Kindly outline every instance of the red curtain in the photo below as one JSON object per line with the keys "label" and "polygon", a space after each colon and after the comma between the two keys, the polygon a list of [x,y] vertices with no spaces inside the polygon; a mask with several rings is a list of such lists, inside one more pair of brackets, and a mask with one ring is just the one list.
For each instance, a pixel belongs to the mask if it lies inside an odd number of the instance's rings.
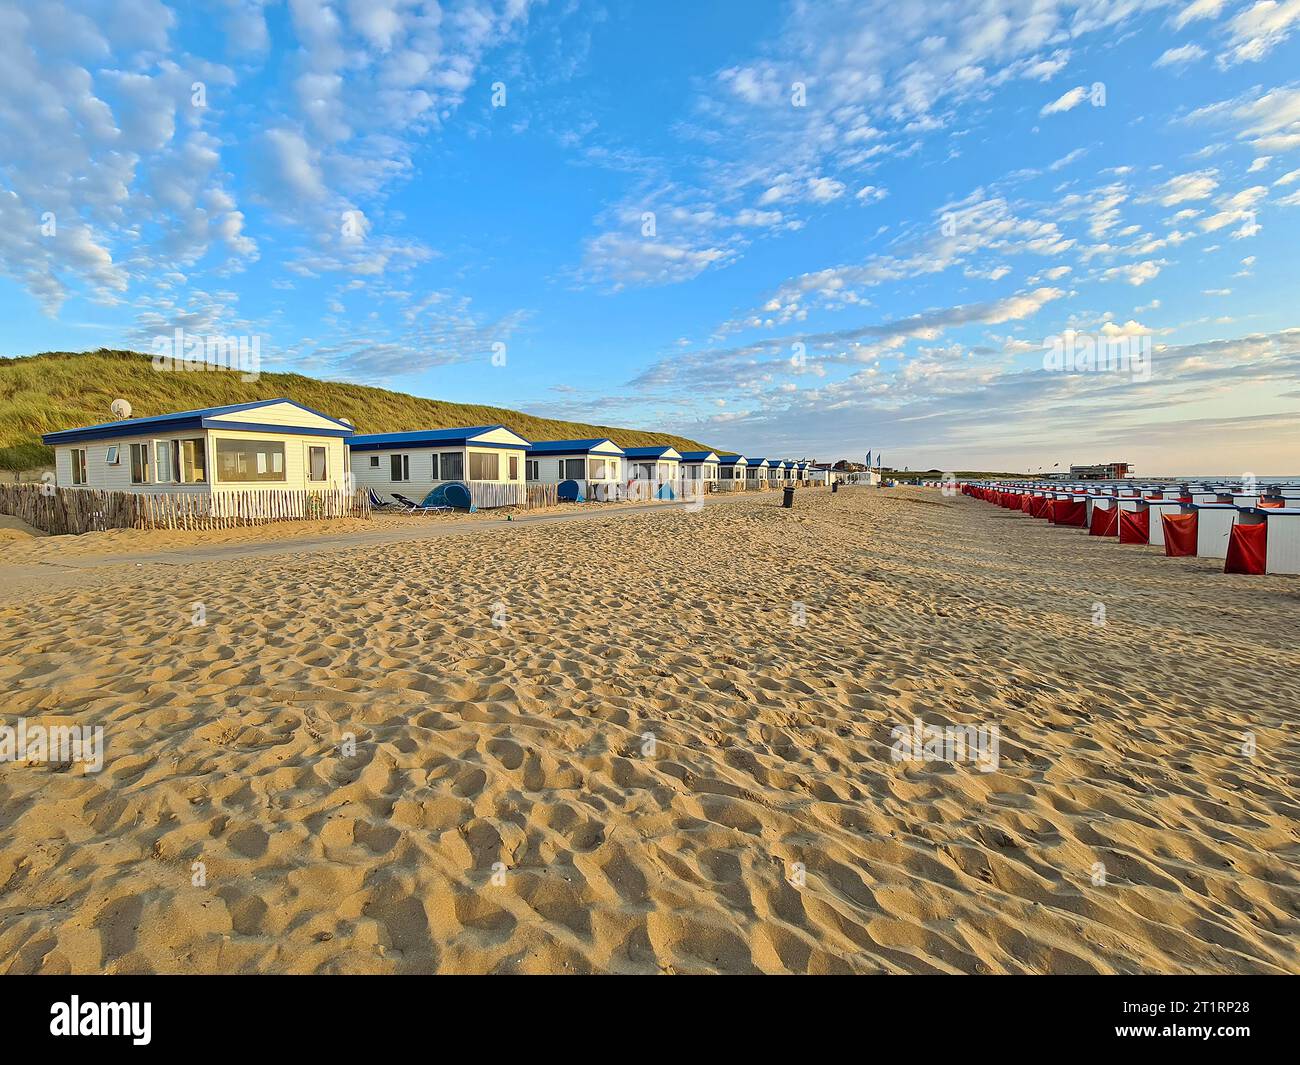
{"label": "red curtain", "polygon": [[1257,575],[1266,574],[1266,550],[1267,522],[1261,522],[1256,524],[1236,524],[1232,526],[1225,564],[1224,572]]}
{"label": "red curtain", "polygon": [[1149,540],[1149,511],[1139,511],[1135,512],[1120,510],[1119,515],[1119,539],[1121,544],[1147,544]]}
{"label": "red curtain", "polygon": [[1118,531],[1118,517],[1119,511],[1114,508],[1106,509],[1094,506],[1089,534],[1095,536],[1116,536]]}
{"label": "red curtain", "polygon": [[1050,518],[1052,513],[1052,506],[1053,500],[1047,497],[1037,498],[1037,505],[1033,512],[1034,517],[1043,518]]}
{"label": "red curtain", "polygon": [[1082,527],[1086,526],[1086,505],[1084,501],[1064,500],[1054,500],[1051,515],[1052,522],[1056,524]]}
{"label": "red curtain", "polygon": [[1185,515],[1162,514],[1162,521],[1166,555],[1170,557],[1196,556],[1197,552],[1197,515],[1194,513]]}
{"label": "red curtain", "polygon": [[1032,504],[1035,498],[1027,494],[1020,496],[1020,509],[1025,513],[1032,513]]}

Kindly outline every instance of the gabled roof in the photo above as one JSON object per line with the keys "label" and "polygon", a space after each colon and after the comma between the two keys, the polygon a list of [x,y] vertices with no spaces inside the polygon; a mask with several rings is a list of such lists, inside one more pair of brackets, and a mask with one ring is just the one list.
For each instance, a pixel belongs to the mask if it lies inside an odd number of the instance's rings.
{"label": "gabled roof", "polygon": [[624,450],[625,455],[632,458],[659,458],[675,460],[680,460],[681,454],[670,446],[631,447]]}
{"label": "gabled roof", "polygon": [[[152,433],[211,428],[237,428],[252,431],[286,432],[298,435],[327,435],[348,438],[355,434],[352,426],[286,398],[277,398],[240,404],[227,405],[146,417],[127,419],[44,434],[41,439],[45,444],[54,445],[118,437],[148,435]],[[287,404],[317,416],[331,423],[332,428],[300,427],[276,423],[258,422],[255,416],[246,422],[212,421],[218,417],[255,410],[278,404]]]}
{"label": "gabled roof", "polygon": [[[475,427],[461,427],[431,430],[420,430],[392,433],[357,435],[350,442],[351,450],[358,451],[385,450],[394,448],[455,447],[466,446],[508,448],[520,449],[528,447],[530,442],[500,424]],[[507,441],[491,441],[484,438],[495,432],[503,432],[513,439]]]}
{"label": "gabled roof", "polygon": [[624,450],[607,438],[588,438],[582,439],[535,441],[530,444],[527,450],[530,455],[554,455],[563,454],[567,455],[591,453],[599,447],[604,454],[625,454]]}
{"label": "gabled roof", "polygon": [[742,455],[727,455],[719,459],[721,465],[747,465],[749,460]]}
{"label": "gabled roof", "polygon": [[689,451],[681,453],[681,461],[690,463],[717,462],[719,457],[715,452],[709,451]]}
{"label": "gabled roof", "polygon": [[754,458],[752,457],[748,459],[748,466],[753,467],[766,466],[770,464],[766,458]]}

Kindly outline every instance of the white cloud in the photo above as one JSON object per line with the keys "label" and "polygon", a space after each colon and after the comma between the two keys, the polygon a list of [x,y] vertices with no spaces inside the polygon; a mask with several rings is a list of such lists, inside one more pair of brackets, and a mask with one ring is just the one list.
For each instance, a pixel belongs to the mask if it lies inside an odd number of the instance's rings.
{"label": "white cloud", "polygon": [[1152,280],[1159,275],[1163,266],[1168,264],[1163,260],[1147,260],[1142,262],[1115,267],[1105,270],[1102,275],[1104,280],[1122,280],[1133,286],[1139,286]]}
{"label": "white cloud", "polygon": [[1207,54],[1205,49],[1194,43],[1184,45],[1167,49],[1157,58],[1153,66],[1157,67],[1180,66],[1193,62],[1202,58]]}
{"label": "white cloud", "polygon": [[1173,24],[1176,29],[1181,29],[1193,21],[1217,17],[1227,0],[1193,0],[1172,19]]}
{"label": "white cloud", "polygon": [[1260,0],[1239,13],[1227,23],[1226,28],[1230,48],[1218,58],[1221,65],[1260,60],[1290,36],[1300,18],[1300,0]]}
{"label": "white cloud", "polygon": [[1084,86],[1078,86],[1069,90],[1053,101],[1043,106],[1039,112],[1042,116],[1069,111],[1080,105],[1088,98],[1089,92],[1088,88]]}
{"label": "white cloud", "polygon": [[1210,197],[1218,185],[1218,176],[1215,170],[1205,170],[1183,174],[1171,178],[1158,187],[1153,196],[1162,205],[1167,207],[1186,202],[1206,199]]}

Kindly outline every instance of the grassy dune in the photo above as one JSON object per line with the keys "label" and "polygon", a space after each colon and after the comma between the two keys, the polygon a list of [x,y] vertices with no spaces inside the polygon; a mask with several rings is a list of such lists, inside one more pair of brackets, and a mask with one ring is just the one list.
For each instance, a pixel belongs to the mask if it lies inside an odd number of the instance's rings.
{"label": "grassy dune", "polygon": [[257,381],[244,382],[236,372],[154,372],[148,354],[103,349],[89,353],[50,352],[28,357],[0,359],[0,469],[27,470],[53,463],[52,450],[39,442],[42,433],[113,420],[109,404],[120,397],[130,402],[136,417],[284,396],[330,415],[350,420],[360,433],[501,424],[531,440],[607,436],[622,446],[669,445],[682,449],[704,449],[706,445],[675,435],[541,418],[505,408],[438,401],[355,384],[321,381],[296,374],[262,373]]}

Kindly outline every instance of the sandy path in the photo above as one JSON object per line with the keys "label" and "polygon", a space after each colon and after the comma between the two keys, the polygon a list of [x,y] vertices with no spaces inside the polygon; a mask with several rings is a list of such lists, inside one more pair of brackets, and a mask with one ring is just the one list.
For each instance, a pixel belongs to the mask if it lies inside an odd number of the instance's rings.
{"label": "sandy path", "polygon": [[[1300,972],[1300,913],[1298,580],[1225,576],[1211,562],[1167,559],[934,491],[810,493],[795,512],[780,511],[774,494],[688,512],[553,524],[293,556],[210,559],[181,567],[96,569],[97,584],[0,606],[4,720],[51,713],[108,727],[108,764],[102,773],[0,764],[0,971],[493,971]],[[890,729],[919,718],[998,725],[1000,766],[892,761]],[[205,604],[206,625],[190,625],[193,603]],[[1239,750],[1248,730],[1259,746],[1252,758]]]}

